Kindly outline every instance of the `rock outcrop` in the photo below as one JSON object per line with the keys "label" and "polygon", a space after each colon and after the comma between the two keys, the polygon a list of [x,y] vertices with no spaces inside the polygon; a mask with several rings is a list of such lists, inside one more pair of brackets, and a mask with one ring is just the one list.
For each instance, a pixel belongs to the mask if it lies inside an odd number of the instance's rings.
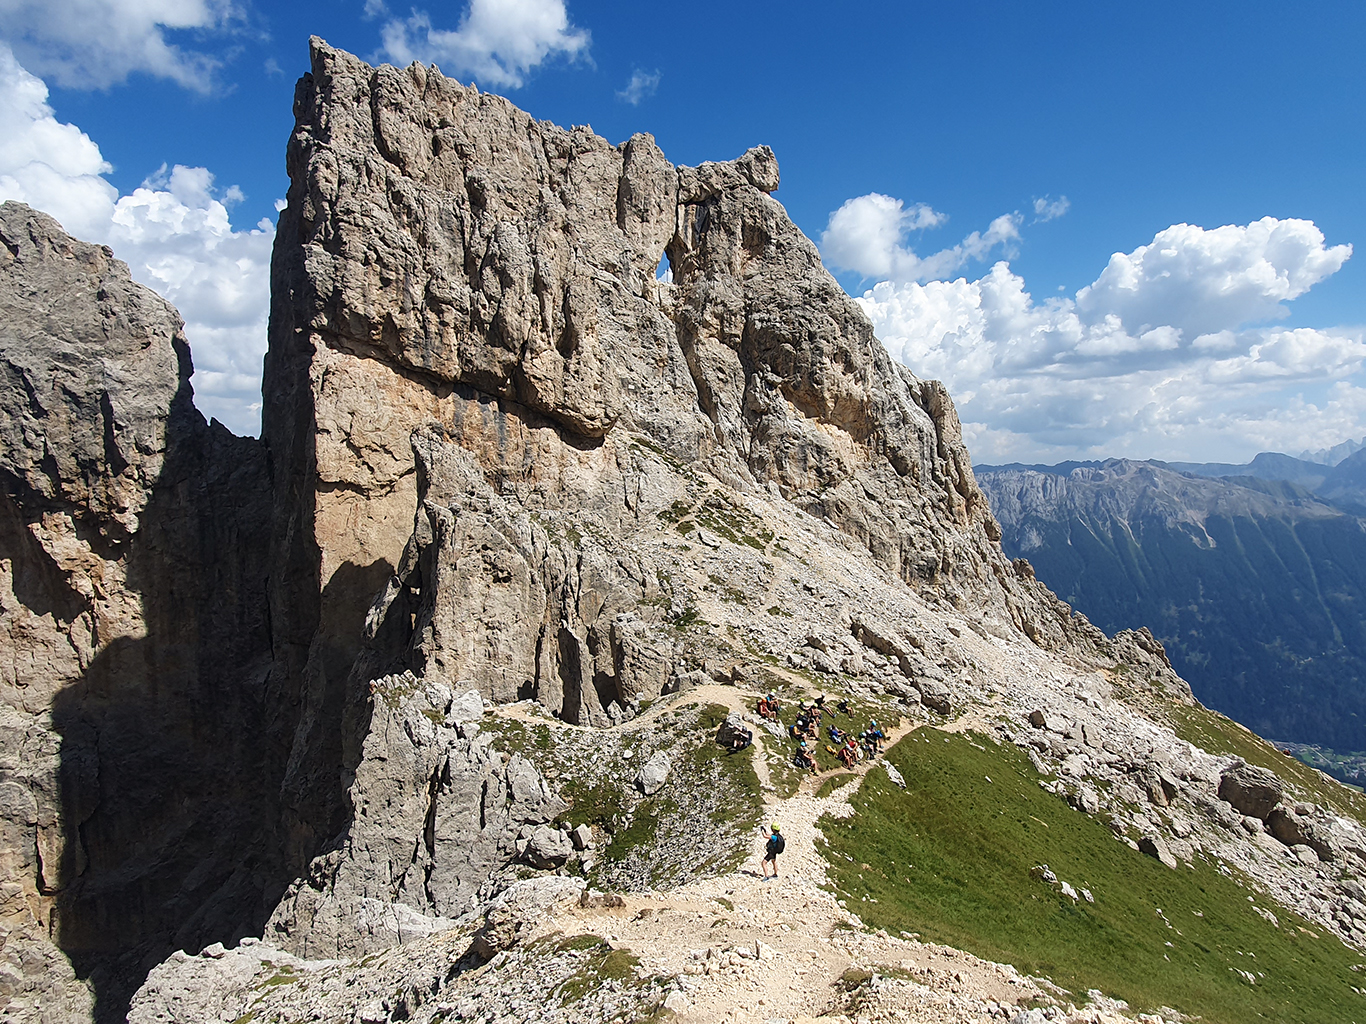
{"label": "rock outcrop", "polygon": [[[423,66],[373,68],[314,39],[312,72],[299,82],[288,162],[292,182],[277,237],[263,435],[277,463],[277,561],[316,573],[321,591],[274,596],[320,709],[343,701],[363,622],[376,644],[366,665],[476,683],[493,700],[535,696],[570,722],[607,723],[606,708],[668,684],[670,650],[628,618],[644,601],[672,599],[653,566],[639,564],[629,545],[605,544],[601,561],[543,524],[589,512],[611,538],[684,498],[687,473],[705,472],[733,489],[789,502],[843,531],[903,579],[952,602],[970,602],[1048,646],[1067,642],[1076,625],[1043,588],[1018,574],[999,552],[997,528],[974,481],[953,405],[944,389],[891,362],[862,313],[822,266],[817,251],[769,194],[779,184],[776,160],[763,146],[732,162],[674,168],[647,134],[614,146],[584,128],[559,129]],[[646,447],[669,459],[671,472],[649,472]],[[655,279],[660,256],[668,256],[672,283]],[[384,604],[368,607],[388,578]]]}
{"label": "rock outcrop", "polygon": [[13,202],[0,207],[0,644],[0,1004],[8,1021],[118,1020],[145,970],[144,958],[257,931],[290,873],[264,852],[275,816],[270,776],[289,742],[287,702],[267,688],[271,644],[266,602],[269,469],[263,447],[204,421],[191,404],[189,353],[175,309],[138,284],[107,249],[74,241],[50,218]]}

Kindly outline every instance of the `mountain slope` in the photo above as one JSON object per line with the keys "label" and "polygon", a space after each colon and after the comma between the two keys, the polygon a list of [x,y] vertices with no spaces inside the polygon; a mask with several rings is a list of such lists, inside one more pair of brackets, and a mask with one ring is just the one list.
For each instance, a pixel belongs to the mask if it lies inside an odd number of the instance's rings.
{"label": "mountain slope", "polygon": [[1162,641],[1174,663],[1202,700],[1266,735],[1353,750],[1366,746],[1366,524],[1291,484],[1245,478],[1203,479],[1175,473],[1159,464],[1113,460],[1094,467],[982,470],[978,477],[1002,525],[1004,549],[1030,560],[1041,579],[1105,630],[1136,621],[1149,626]]}

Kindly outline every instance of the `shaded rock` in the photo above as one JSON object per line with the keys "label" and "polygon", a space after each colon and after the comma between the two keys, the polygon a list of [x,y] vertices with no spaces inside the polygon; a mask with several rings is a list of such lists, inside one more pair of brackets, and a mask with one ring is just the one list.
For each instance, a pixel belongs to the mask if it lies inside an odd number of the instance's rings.
{"label": "shaded rock", "polygon": [[[177,310],[132,278],[109,248],[75,241],[49,216],[9,201],[0,208],[0,655],[0,1016],[22,1023],[88,1020],[93,999],[110,1019],[121,1014],[143,974],[141,963],[259,929],[267,901],[304,865],[278,842],[294,739],[300,719],[298,679],[269,684],[273,650],[268,601],[271,471],[264,445],[207,422],[193,406],[191,355]],[[79,980],[63,947],[80,958]],[[314,765],[301,753],[294,768]]]}
{"label": "shaded rock", "polygon": [[1174,869],[1178,868],[1178,862],[1163,839],[1156,835],[1145,835],[1138,842],[1139,851],[1158,860],[1169,868]]}
{"label": "shaded rock", "polygon": [[915,684],[919,690],[921,703],[927,707],[943,715],[949,715],[953,709],[949,687],[942,682],[928,678],[916,679]]}
{"label": "shaded rock", "polygon": [[572,854],[574,847],[567,832],[545,825],[541,825],[534,829],[528,839],[524,857],[534,867],[549,869],[562,865]]}
{"label": "shaded rock", "polygon": [[482,924],[473,935],[471,951],[483,959],[488,959],[501,950],[512,948],[553,908],[578,902],[586,892],[583,880],[557,876],[544,876],[515,882],[482,910]]}
{"label": "shaded rock", "polygon": [[716,734],[716,742],[723,747],[731,748],[746,742],[753,735],[746,725],[740,712],[730,712],[720,726]]}
{"label": "shaded rock", "polygon": [[1338,855],[1332,840],[1329,823],[1316,817],[1311,813],[1303,813],[1297,808],[1279,803],[1266,818],[1266,826],[1273,836],[1288,847],[1305,846],[1313,850],[1317,860],[1330,861],[1336,859]]}

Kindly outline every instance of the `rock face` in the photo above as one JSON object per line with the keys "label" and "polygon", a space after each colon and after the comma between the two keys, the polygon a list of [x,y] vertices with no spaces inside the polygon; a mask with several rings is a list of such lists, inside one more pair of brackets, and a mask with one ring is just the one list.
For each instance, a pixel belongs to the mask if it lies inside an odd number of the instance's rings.
{"label": "rock face", "polygon": [[[522,826],[545,824],[566,808],[531,764],[521,756],[501,757],[488,733],[463,739],[453,719],[464,712],[447,686],[406,674],[374,680],[371,722],[349,797],[355,815],[341,846],[315,859],[307,876],[294,884],[276,909],[266,929],[267,941],[302,956],[321,958],[361,954],[430,934],[473,907],[477,891],[491,873],[516,857],[515,844]],[[548,829],[562,839],[563,861],[571,849],[568,837]],[[555,851],[546,851],[536,859],[553,862]]]}
{"label": "rock face", "polygon": [[175,309],[133,281],[107,249],[74,241],[50,218],[13,202],[0,207],[0,643],[0,929],[0,1004],[8,1021],[120,1019],[147,957],[256,931],[290,874],[265,852],[292,725],[282,695],[269,689],[270,633],[266,603],[269,470],[263,447],[205,422],[191,404],[189,353]]}
{"label": "rock face", "polygon": [[[274,603],[321,720],[345,702],[362,620],[373,643],[367,669],[409,669],[427,678],[471,681],[495,701],[535,697],[569,721],[606,724],[608,706],[658,694],[670,680],[671,647],[638,623],[640,602],[672,600],[665,580],[611,537],[684,496],[682,473],[650,474],[643,447],[746,491],[780,497],[829,522],[875,554],[893,573],[950,601],[968,601],[1048,645],[1067,642],[1069,613],[1000,556],[997,528],[974,481],[953,405],[943,388],[892,363],[863,315],[821,265],[817,251],[768,194],[778,185],[777,161],[762,146],[733,162],[674,168],[647,134],[614,146],[585,129],[562,130],[421,66],[374,68],[315,39],[312,72],[299,83],[289,158],[291,185],[277,240],[264,428],[278,470],[276,559],[321,584],[304,596],[276,591]],[[592,512],[609,538],[599,556],[552,527],[570,512]],[[672,284],[654,278],[662,254],[672,268]]]}

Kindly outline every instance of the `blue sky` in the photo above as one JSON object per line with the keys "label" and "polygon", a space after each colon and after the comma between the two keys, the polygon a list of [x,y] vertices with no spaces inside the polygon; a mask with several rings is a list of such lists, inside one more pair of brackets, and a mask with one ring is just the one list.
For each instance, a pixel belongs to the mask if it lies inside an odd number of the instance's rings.
{"label": "blue sky", "polygon": [[[358,0],[273,7],[241,0],[0,0],[0,36],[15,53],[0,80],[0,129],[36,140],[0,164],[0,196],[45,201],[72,231],[112,244],[142,278],[181,306],[196,354],[199,405],[241,431],[254,431],[253,372],[259,373],[264,276],[275,199],[285,194],[284,155],[294,80],[305,70],[310,32],[374,62],[419,57],[560,124],[589,124],[613,142],[650,130],[675,163],[732,158],[759,141],[775,148],[783,173],[778,197],[868,312],[888,348],[919,373],[949,382],[978,462],[1112,455],[1238,461],[1266,447],[1295,452],[1366,434],[1366,268],[1346,247],[1366,242],[1361,5],[1247,3],[1111,5],[1089,3],[837,5],[697,2],[686,7],[545,0],[492,0],[416,6]],[[45,108],[31,79],[47,84]]]}

